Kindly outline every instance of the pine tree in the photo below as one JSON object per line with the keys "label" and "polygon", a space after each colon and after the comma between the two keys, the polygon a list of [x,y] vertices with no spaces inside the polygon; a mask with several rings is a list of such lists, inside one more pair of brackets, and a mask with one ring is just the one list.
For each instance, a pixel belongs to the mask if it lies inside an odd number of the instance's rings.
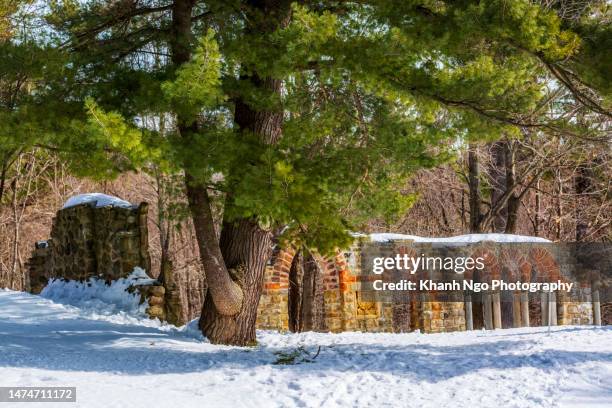
{"label": "pine tree", "polygon": [[[177,0],[70,0],[53,2],[49,20],[59,32],[58,39],[71,49],[69,94],[63,101],[86,103],[87,123],[60,140],[66,146],[78,135],[80,148],[111,156],[117,170],[157,161],[184,171],[187,196],[209,288],[200,318],[201,331],[214,343],[245,345],[255,342],[255,322],[265,265],[270,255],[273,238],[326,252],[351,241],[347,231],[372,216],[391,218],[408,208],[414,197],[401,194],[400,185],[415,169],[433,165],[448,156],[458,139],[517,134],[517,126],[573,131],[572,124],[559,120],[540,121],[534,113],[546,97],[546,78],[557,69],[567,71],[572,58],[580,60],[581,38],[552,11],[526,0],[463,2],[429,1],[293,2],[281,0],[221,1]],[[161,133],[139,125],[141,116],[153,113],[164,119],[171,132]],[[211,191],[221,192],[224,213],[220,231],[215,230]],[[607,62],[600,60],[588,71],[595,79]],[[591,98],[599,108],[606,110],[606,99]]]}

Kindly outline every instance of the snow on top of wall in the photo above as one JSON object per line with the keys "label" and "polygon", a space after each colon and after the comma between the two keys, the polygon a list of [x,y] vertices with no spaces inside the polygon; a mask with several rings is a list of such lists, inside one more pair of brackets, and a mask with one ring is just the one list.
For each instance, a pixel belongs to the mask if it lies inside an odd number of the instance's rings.
{"label": "snow on top of wall", "polygon": [[475,243],[483,241],[491,241],[501,243],[516,243],[537,242],[541,243],[552,242],[546,239],[538,237],[518,235],[494,233],[480,234],[469,234],[450,237],[423,237],[412,235],[389,233],[377,233],[369,235],[372,242],[386,242],[400,240],[412,240],[421,243],[438,243],[461,244]]}
{"label": "snow on top of wall", "polygon": [[69,208],[80,205],[85,204],[95,205],[96,208],[110,206],[126,208],[133,208],[136,206],[131,203],[114,196],[101,193],[88,193],[86,194],[80,194],[70,197],[65,203],[62,208],[63,209]]}

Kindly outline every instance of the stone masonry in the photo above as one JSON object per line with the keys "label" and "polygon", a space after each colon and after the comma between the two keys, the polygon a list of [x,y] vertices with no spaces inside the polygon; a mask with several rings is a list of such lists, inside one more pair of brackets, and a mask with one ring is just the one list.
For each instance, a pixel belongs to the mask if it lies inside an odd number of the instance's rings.
{"label": "stone masonry", "polygon": [[[541,293],[495,293],[473,294],[467,293],[440,294],[432,293],[411,295],[407,298],[383,298],[371,289],[372,274],[361,270],[364,253],[375,251],[377,256],[388,256],[395,253],[431,253],[479,256],[484,257],[486,267],[480,275],[466,277],[487,283],[494,279],[532,281],[569,281],[568,276],[583,276],[585,268],[572,254],[572,248],[566,244],[539,243],[503,244],[488,242],[451,247],[405,241],[394,241],[385,246],[372,246],[367,240],[359,239],[347,252],[338,251],[334,257],[315,256],[324,282],[324,309],[326,329],[330,331],[399,332],[418,330],[431,333],[467,330],[468,317],[474,328],[497,328],[531,326],[549,324],[542,312],[543,305],[554,302],[551,324],[589,325],[594,323],[593,302],[590,280],[584,277],[569,294],[555,292],[543,300]],[[272,261],[267,267],[257,323],[259,328],[287,331],[287,310],[290,267],[295,249],[277,249]],[[434,270],[428,277],[443,281],[453,277]],[[466,313],[474,307],[471,317]]]}
{"label": "stone masonry", "polygon": [[[50,240],[38,242],[28,264],[32,293],[39,293],[51,278],[82,281],[91,278],[103,279],[108,282],[126,277],[138,266],[146,271],[150,271],[150,258],[148,248],[147,216],[148,206],[145,202],[129,208],[111,206],[97,207],[94,203],[75,206],[59,210],[52,223]],[[166,316],[165,307],[165,288],[160,284],[137,287],[142,297],[142,301],[148,300],[150,306],[148,310],[149,315],[164,320]]]}
{"label": "stone masonry", "polygon": [[[328,257],[312,253],[319,276],[317,284],[322,298],[317,307],[322,316],[317,330],[329,331],[402,332],[417,330],[424,332],[443,332],[485,328],[516,327],[553,324],[592,324],[603,317],[604,324],[609,318],[608,295],[600,305],[599,297],[610,285],[595,279],[593,260],[604,261],[604,269],[611,270],[609,253],[576,252],[575,248],[565,244],[540,243],[502,244],[491,242],[462,245],[445,245],[399,240],[380,245],[372,243],[366,237],[357,239],[351,248]],[[39,293],[51,277],[82,281],[93,277],[110,281],[127,277],[137,265],[147,271],[151,268],[148,248],[147,203],[128,208],[84,204],[60,210],[54,219],[49,240],[38,242],[28,265],[32,292]],[[372,289],[372,282],[381,277],[361,268],[368,257],[401,254],[415,255],[423,253],[453,256],[468,255],[485,259],[485,270],[479,273],[466,272],[465,277],[480,282],[489,282],[493,279],[521,280],[525,282],[566,279],[570,276],[580,276],[580,282],[571,293],[534,294],[522,293],[439,293],[435,292],[383,295]],[[257,328],[289,331],[290,271],[296,251],[292,248],[277,248],[266,268],[257,319]],[[164,275],[169,277],[164,285],[160,283],[135,288],[148,303],[150,316],[178,323],[181,306],[171,279],[172,269],[169,264]],[[428,278],[440,281],[452,280],[454,272],[427,271]],[[420,275],[406,275],[407,280],[416,280]],[[597,317],[595,306],[602,311]]]}

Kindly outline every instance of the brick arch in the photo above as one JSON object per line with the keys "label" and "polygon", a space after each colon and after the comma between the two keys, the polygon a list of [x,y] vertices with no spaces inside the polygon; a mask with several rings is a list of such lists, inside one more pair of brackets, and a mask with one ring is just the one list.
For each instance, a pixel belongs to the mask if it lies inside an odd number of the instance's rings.
{"label": "brick arch", "polygon": [[550,251],[545,248],[539,247],[535,247],[530,250],[529,257],[534,268],[537,273],[537,282],[546,282],[561,279],[559,266],[550,252]]}
{"label": "brick arch", "polygon": [[499,260],[495,253],[491,250],[487,248],[479,247],[471,255],[472,258],[475,259],[479,257],[483,258],[483,262],[485,266],[484,269],[473,274],[475,279],[481,282],[486,282],[490,283],[494,279],[500,279],[501,275],[501,269]]}
{"label": "brick arch", "polygon": [[503,248],[502,246],[500,257],[500,262],[502,266],[502,271],[506,273],[508,278],[513,281],[518,280],[525,282],[531,281],[532,270],[532,266],[528,259],[528,255],[524,255],[524,251],[516,248]]}
{"label": "brick arch", "polygon": [[[401,245],[396,250],[398,254],[402,256],[407,255],[410,257],[417,257],[418,255],[417,251],[413,247],[409,247],[405,245]],[[421,278],[418,272],[410,275],[409,271],[405,271],[407,272],[400,277],[409,281],[416,282]]]}
{"label": "brick arch", "polygon": [[291,267],[291,265],[296,253],[295,249],[291,247],[287,248],[282,248],[278,247],[273,250],[272,256],[268,264],[264,278],[264,290],[273,289],[288,289],[289,285],[289,274]]}
{"label": "brick arch", "polygon": [[[268,264],[264,280],[264,289],[289,289],[289,276],[293,260],[297,252],[295,248],[291,247],[284,248],[276,247]],[[342,285],[348,281],[355,281],[351,277],[347,261],[345,256],[342,252],[338,251],[334,257],[326,257],[313,252],[313,257],[319,268],[322,274],[324,286],[324,290],[340,289]]]}
{"label": "brick arch", "polygon": [[[257,327],[263,329],[272,329],[284,331],[289,329],[289,307],[288,309],[290,286],[289,278],[292,264],[297,252],[295,247],[283,247],[277,246],[274,250],[265,270],[262,294],[258,310]],[[312,254],[322,276],[322,289],[324,293],[334,292],[336,300],[342,300],[341,294],[345,287],[356,279],[351,275],[345,255],[338,251],[335,256],[325,257],[316,253]],[[332,314],[327,309],[331,307],[343,308],[342,302],[338,305],[331,305],[332,301],[330,296],[330,305],[324,302],[326,321],[329,315],[338,315],[340,310],[334,310]],[[336,330],[343,328],[339,326]]]}

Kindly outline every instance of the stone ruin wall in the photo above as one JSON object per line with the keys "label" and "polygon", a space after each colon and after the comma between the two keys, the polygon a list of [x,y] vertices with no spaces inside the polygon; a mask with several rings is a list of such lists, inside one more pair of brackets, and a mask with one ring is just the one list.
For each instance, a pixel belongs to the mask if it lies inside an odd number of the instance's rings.
{"label": "stone ruin wall", "polygon": [[[429,333],[467,330],[468,325],[466,308],[479,305],[480,309],[472,310],[472,320],[479,320],[477,315],[483,315],[480,328],[502,328],[547,325],[546,317],[542,317],[542,310],[546,305],[539,294],[521,297],[521,293],[506,293],[503,298],[500,293],[486,293],[481,296],[471,295],[469,307],[463,298],[463,294],[451,299],[437,300],[414,295],[409,301],[377,298],[368,285],[373,276],[361,270],[361,258],[364,251],[378,251],[377,256],[387,256],[407,250],[432,254],[432,244],[407,241],[391,242],[381,255],[381,249],[359,241],[347,252],[338,252],[334,258],[318,258],[319,269],[323,276],[323,286],[325,331],[402,332],[417,330]],[[486,272],[481,281],[502,278],[506,280],[531,279],[532,274],[554,281],[572,275],[580,266],[567,245],[545,243],[498,244],[492,241],[460,246],[460,251],[485,258]],[[289,273],[295,250],[279,250],[266,270],[263,294],[260,303],[257,324],[259,329],[288,330]],[[590,285],[582,283],[569,294],[556,293],[552,325],[590,325],[594,323],[593,299]],[[431,278],[444,280],[449,278],[434,272]],[[602,313],[607,309],[603,304]]]}
{"label": "stone ruin wall", "polygon": [[[99,278],[108,282],[127,277],[137,266],[149,272],[151,262],[148,249],[147,204],[142,203],[131,208],[109,206],[103,207],[87,204],[83,204],[59,210],[53,219],[50,240],[38,242],[32,256],[27,265],[30,277],[31,289],[32,293],[40,293],[51,277],[82,281],[92,278]],[[148,315],[166,320],[166,291],[162,284],[137,287],[143,301],[149,301]]]}
{"label": "stone ruin wall", "polygon": [[[458,299],[440,301],[413,296],[410,300],[380,299],[367,288],[373,276],[361,270],[362,255],[378,250],[378,256],[411,251],[431,253],[432,244],[403,241],[392,242],[384,249],[370,246],[363,240],[359,240],[347,252],[339,252],[333,257],[313,256],[319,272],[318,287],[321,297],[317,305],[321,321],[313,330],[325,331],[404,332],[419,330],[423,332],[442,332],[467,330],[466,301]],[[85,204],[61,210],[54,217],[50,240],[38,244],[28,264],[32,292],[39,293],[51,277],[78,280],[84,280],[95,277],[109,281],[127,277],[137,265],[149,271],[150,259],[148,250],[147,203],[132,208],[106,207],[98,208]],[[485,255],[490,279],[513,273],[520,276],[535,268],[553,277],[566,274],[577,267],[575,259],[562,255],[568,251],[560,244],[527,244],[513,245],[486,242],[462,247],[474,254]],[[257,328],[289,331],[289,277],[295,250],[289,248],[276,250],[266,269],[257,320]],[[558,294],[555,311],[557,324],[593,324],[593,302],[590,286],[580,288],[569,296]],[[179,289],[173,282],[166,282],[164,287],[160,284],[139,288],[143,301],[148,300],[150,316],[179,323],[181,303],[178,295]],[[515,294],[515,300],[501,304],[512,309],[512,322],[492,322],[501,327],[521,327],[527,322],[521,322],[520,305],[520,294]],[[529,324],[533,326],[545,324],[542,314],[543,303],[536,299],[528,299]],[[494,294],[483,302],[492,307],[490,314],[495,312]],[[605,304],[602,310],[604,323],[610,315]],[[173,276],[170,269],[164,275]],[[556,251],[556,259],[550,251]],[[434,277],[443,280],[444,276]]]}
{"label": "stone ruin wall", "polygon": [[147,204],[143,203],[136,208],[106,207],[97,208],[86,204],[61,210],[56,215],[51,232],[51,253],[53,274],[68,279],[81,280],[94,276],[109,281],[127,277],[137,265],[148,272],[151,264],[148,249]]}

